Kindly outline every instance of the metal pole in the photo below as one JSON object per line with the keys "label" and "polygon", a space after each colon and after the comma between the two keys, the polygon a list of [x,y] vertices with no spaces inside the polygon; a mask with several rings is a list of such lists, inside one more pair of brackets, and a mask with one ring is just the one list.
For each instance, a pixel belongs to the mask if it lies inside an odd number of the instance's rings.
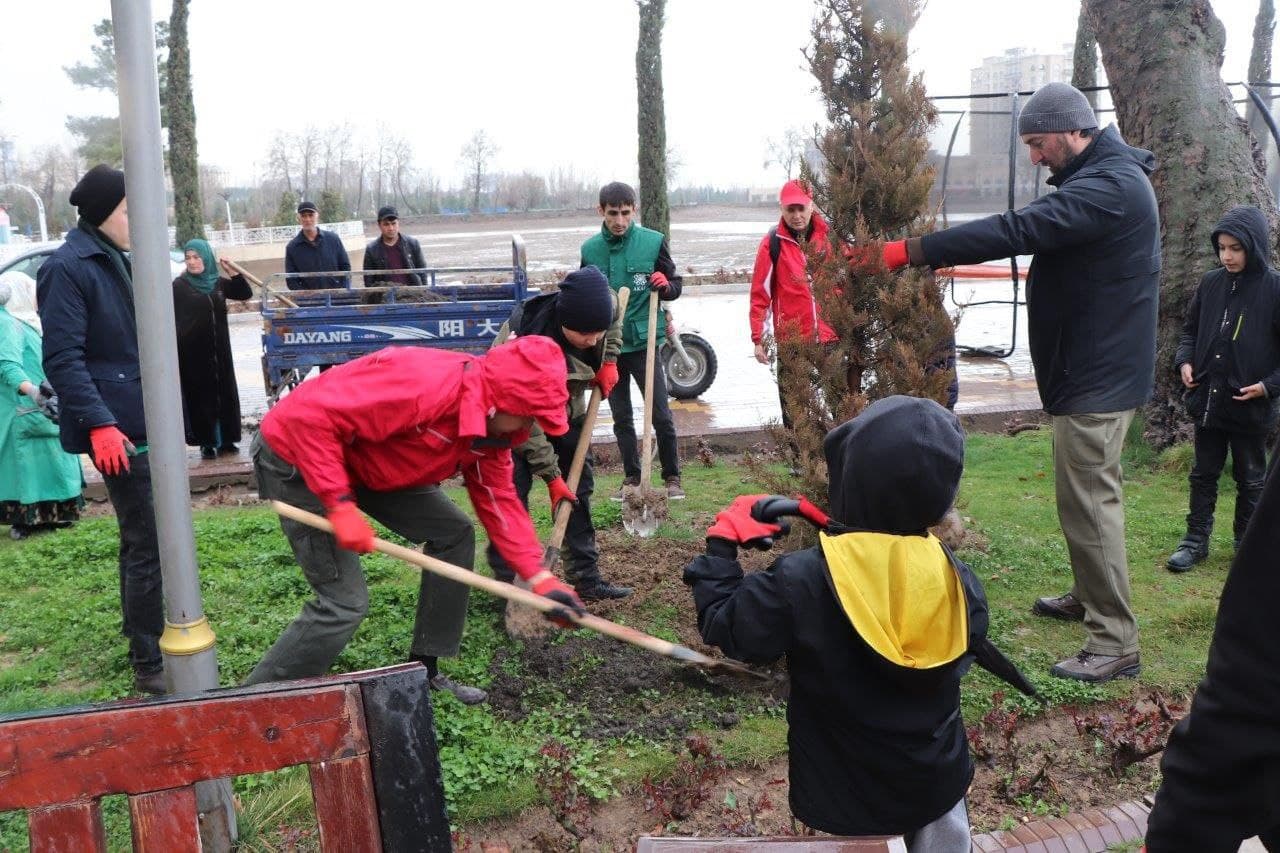
{"label": "metal pole", "polygon": [[[219,686],[214,637],[203,611],[196,561],[177,363],[176,336],[168,250],[166,193],[160,138],[160,113],[153,24],[147,0],[111,0],[131,241],[134,294],[154,504],[165,600],[166,624],[160,643],[171,688],[176,693],[191,693]],[[236,830],[229,781],[217,780],[197,785],[197,805],[202,815],[201,832],[207,850],[228,850]]]}

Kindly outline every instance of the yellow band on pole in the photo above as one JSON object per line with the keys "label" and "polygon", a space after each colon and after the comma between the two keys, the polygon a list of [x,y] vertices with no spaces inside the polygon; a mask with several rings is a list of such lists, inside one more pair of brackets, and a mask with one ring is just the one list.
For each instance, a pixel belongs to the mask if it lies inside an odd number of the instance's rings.
{"label": "yellow band on pole", "polygon": [[191,656],[215,646],[216,637],[206,617],[202,617],[194,622],[177,624],[166,621],[165,627],[159,642],[160,649],[165,654],[180,656]]}

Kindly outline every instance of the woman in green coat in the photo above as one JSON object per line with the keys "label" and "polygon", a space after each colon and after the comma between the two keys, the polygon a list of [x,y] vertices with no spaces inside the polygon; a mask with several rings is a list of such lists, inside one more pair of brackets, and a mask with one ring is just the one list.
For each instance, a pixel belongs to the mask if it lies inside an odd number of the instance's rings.
{"label": "woman in green coat", "polygon": [[35,300],[36,284],[31,278],[18,272],[0,276],[0,524],[9,524],[11,539],[24,539],[33,531],[68,525],[77,518],[84,504],[82,493],[83,481],[79,458],[60,449],[56,402],[42,368],[42,341]]}

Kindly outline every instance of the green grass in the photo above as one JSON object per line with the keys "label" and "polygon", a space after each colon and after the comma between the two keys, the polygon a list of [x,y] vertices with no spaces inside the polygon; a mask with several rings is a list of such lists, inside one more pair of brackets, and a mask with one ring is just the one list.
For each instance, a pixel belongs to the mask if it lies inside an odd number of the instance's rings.
{"label": "green grass", "polygon": [[[1179,695],[1191,691],[1201,677],[1220,591],[1232,556],[1229,523],[1215,532],[1210,559],[1185,575],[1170,574],[1162,565],[1181,535],[1187,499],[1185,450],[1157,455],[1137,444],[1127,454],[1125,498],[1132,598],[1142,628],[1142,680],[1095,687],[1050,678],[1049,665],[1078,651],[1084,638],[1081,626],[1032,617],[1029,607],[1036,596],[1063,593],[1072,581],[1054,506],[1050,438],[1043,430],[1013,437],[972,435],[959,502],[960,510],[990,543],[986,550],[962,552],[987,587],[994,639],[1032,677],[1054,704],[1087,704],[1156,687]],[[16,543],[0,540],[0,713],[70,705],[127,695],[131,680],[119,627],[115,519],[99,517],[69,530]],[[455,823],[516,813],[541,799],[533,778],[539,748],[551,734],[572,746],[579,783],[598,797],[629,789],[645,776],[669,772],[675,758],[669,744],[627,740],[596,742],[577,734],[572,698],[559,697],[518,723],[498,718],[485,706],[466,708],[447,696],[437,699],[435,710],[446,790]],[[310,593],[273,514],[265,508],[205,510],[194,515],[204,606],[217,634],[221,684],[230,686],[244,678]],[[335,666],[346,671],[385,665],[405,659],[418,587],[418,570],[377,554],[364,561],[371,599],[369,615]],[[738,494],[758,490],[743,467],[721,463],[706,469],[693,460],[683,474],[688,500],[673,503],[659,536],[697,541],[714,514]],[[257,849],[272,849],[269,834],[279,823],[303,825],[312,819],[302,771],[290,770],[237,781],[246,833]],[[736,707],[737,726],[712,733],[719,749],[733,764],[759,766],[786,754],[786,725],[779,708]],[[498,604],[474,594],[460,658],[442,661],[445,672],[486,686],[495,652],[513,647],[502,629]],[[600,527],[618,527],[620,507],[606,498],[619,487],[619,475],[598,476],[593,516]],[[977,669],[965,682],[964,707],[971,719],[986,708],[999,683]],[[657,603],[637,616],[642,629],[670,638],[681,614]],[[0,815],[0,848],[25,849],[27,835],[21,814]],[[126,811],[114,797],[106,812],[112,839],[128,839]],[[549,525],[545,491],[534,489],[532,513],[544,535]],[[1224,484],[1217,517],[1231,518],[1234,488]],[[451,491],[462,507],[469,504],[460,489]]]}

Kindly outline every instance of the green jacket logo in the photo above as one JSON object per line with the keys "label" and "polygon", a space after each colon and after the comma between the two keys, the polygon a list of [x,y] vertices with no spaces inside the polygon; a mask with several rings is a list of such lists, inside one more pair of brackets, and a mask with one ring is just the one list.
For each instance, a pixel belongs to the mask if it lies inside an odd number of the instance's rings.
{"label": "green jacket logo", "polygon": [[647,285],[648,281],[648,276],[643,273],[637,273],[633,275],[632,288],[634,290],[644,289]]}

